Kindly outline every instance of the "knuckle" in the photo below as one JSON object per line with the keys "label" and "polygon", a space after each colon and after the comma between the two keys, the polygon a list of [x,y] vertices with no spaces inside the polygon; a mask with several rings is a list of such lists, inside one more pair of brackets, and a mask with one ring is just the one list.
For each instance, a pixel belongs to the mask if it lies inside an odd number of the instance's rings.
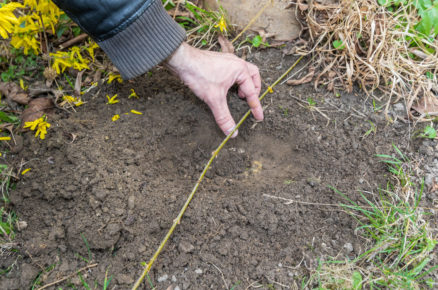
{"label": "knuckle", "polygon": [[229,123],[231,122],[229,121],[232,121],[230,117],[225,115],[220,115],[222,116],[218,116],[214,119],[216,119],[216,123],[221,127]]}

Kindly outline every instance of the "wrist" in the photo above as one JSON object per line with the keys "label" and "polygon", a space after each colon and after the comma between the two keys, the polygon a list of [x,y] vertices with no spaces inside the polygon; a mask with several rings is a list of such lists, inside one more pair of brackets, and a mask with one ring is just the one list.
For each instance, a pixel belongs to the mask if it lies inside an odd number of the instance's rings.
{"label": "wrist", "polygon": [[188,62],[190,59],[191,50],[194,49],[184,41],[168,58],[164,63],[165,67],[166,67],[173,72],[178,75],[180,75],[188,66]]}

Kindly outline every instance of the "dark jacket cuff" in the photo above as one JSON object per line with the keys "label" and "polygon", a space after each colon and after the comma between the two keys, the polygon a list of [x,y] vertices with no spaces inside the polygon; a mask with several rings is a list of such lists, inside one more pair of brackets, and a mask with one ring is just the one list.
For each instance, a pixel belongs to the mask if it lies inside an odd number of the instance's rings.
{"label": "dark jacket cuff", "polygon": [[123,79],[130,79],[140,75],[146,72],[170,56],[181,44],[184,40],[186,36],[185,30],[171,18],[162,6],[161,1],[155,1],[145,11],[141,16],[125,29],[112,37],[97,43],[110,58],[119,71]]}

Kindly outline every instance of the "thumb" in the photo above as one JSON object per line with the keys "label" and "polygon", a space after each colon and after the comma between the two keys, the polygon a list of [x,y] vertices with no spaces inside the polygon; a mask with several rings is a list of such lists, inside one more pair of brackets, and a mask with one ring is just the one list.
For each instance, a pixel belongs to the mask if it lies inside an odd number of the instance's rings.
{"label": "thumb", "polygon": [[[226,96],[222,97],[219,96],[211,98],[212,101],[207,103],[213,114],[216,122],[225,135],[229,135],[234,128],[235,128],[236,124],[230,113],[227,103]],[[237,129],[231,138],[235,138],[238,134]]]}

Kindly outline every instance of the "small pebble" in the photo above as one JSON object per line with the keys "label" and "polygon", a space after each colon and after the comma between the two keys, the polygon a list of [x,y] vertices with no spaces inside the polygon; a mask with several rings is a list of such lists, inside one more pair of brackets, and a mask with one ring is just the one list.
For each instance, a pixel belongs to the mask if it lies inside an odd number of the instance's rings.
{"label": "small pebble", "polygon": [[187,253],[191,253],[195,249],[193,245],[186,241],[181,241],[179,244],[178,248],[180,252]]}
{"label": "small pebble", "polygon": [[399,114],[406,113],[405,105],[402,103],[397,103],[393,105],[393,110],[397,113]]}
{"label": "small pebble", "polygon": [[134,209],[135,205],[135,196],[131,195],[130,197],[129,195],[128,202],[128,208],[130,209]]}
{"label": "small pebble", "polygon": [[19,221],[18,220],[17,227],[19,231],[26,229],[28,226],[27,222],[23,220]]}
{"label": "small pebble", "polygon": [[203,273],[202,269],[199,269],[199,268],[195,270],[195,273],[198,274],[202,274]]}
{"label": "small pebble", "polygon": [[[175,283],[176,281],[177,283],[177,279],[175,275],[174,274],[171,278],[171,281]],[[176,288],[175,287],[175,289],[176,289]]]}
{"label": "small pebble", "polygon": [[165,274],[164,275],[158,278],[157,281],[157,282],[162,283],[160,282],[165,282],[168,278],[168,276],[169,275]]}
{"label": "small pebble", "polygon": [[344,246],[344,247],[348,253],[349,253],[353,252],[354,248],[353,250],[353,245],[350,243],[346,243]]}
{"label": "small pebble", "polygon": [[179,286],[177,286],[173,289],[176,290],[181,290]]}

